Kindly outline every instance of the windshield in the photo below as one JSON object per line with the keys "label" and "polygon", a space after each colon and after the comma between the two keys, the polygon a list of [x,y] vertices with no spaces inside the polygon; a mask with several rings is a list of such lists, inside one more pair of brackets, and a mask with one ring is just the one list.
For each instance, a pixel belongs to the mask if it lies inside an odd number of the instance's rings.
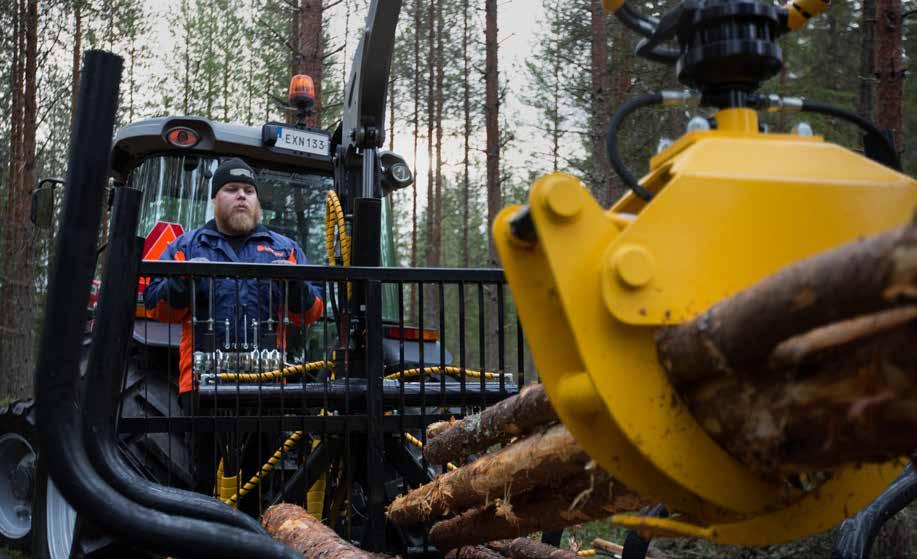
{"label": "windshield", "polygon": [[[133,172],[131,185],[143,191],[143,199],[138,233],[146,236],[159,221],[178,223],[187,231],[202,226],[214,216],[211,201],[211,177],[220,161],[216,158],[190,155],[186,156],[165,155],[146,158]],[[315,173],[281,171],[253,166],[257,176],[258,196],[262,210],[262,222],[271,229],[299,242],[311,263],[322,264],[326,261],[324,243],[324,217],[326,191],[333,189],[332,176]]]}
{"label": "windshield", "polygon": [[[214,217],[211,201],[211,177],[220,161],[214,157],[194,155],[159,155],[146,158],[131,174],[131,186],[142,191],[143,196],[138,234],[146,237],[158,222],[179,223],[186,232],[201,226]],[[332,176],[320,173],[303,171],[293,172],[255,166],[258,195],[262,208],[262,222],[271,229],[299,242],[311,264],[327,264],[325,242],[325,198],[328,191],[334,188]],[[383,266],[395,266],[395,256],[390,199],[386,198],[382,205],[381,253]],[[397,293],[393,284],[383,286],[383,318],[388,321],[397,320]]]}

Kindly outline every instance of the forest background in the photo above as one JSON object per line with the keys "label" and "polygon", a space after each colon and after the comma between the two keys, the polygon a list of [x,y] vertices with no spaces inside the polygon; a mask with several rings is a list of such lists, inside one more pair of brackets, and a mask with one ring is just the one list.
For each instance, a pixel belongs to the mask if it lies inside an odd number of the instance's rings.
{"label": "forest background", "polygon": [[[612,174],[604,154],[605,131],[611,114],[626,98],[661,88],[679,88],[672,70],[633,57],[634,38],[613,18],[602,13],[600,0],[404,0],[390,85],[387,148],[402,153],[415,168],[416,186],[393,194],[398,263],[405,266],[497,266],[488,238],[488,225],[503,205],[522,200],[534,179],[553,170],[565,171],[580,177],[602,204],[609,205],[623,193],[623,184]],[[33,370],[36,330],[47,272],[48,236],[29,222],[30,193],[41,178],[64,175],[82,51],[91,48],[112,50],[125,58],[118,126],[155,115],[188,114],[253,125],[288,117],[282,107],[291,74],[308,73],[316,80],[319,102],[313,125],[332,130],[340,119],[342,90],[368,6],[368,0],[0,0],[0,185],[0,357],[0,401],[31,394],[30,374],[9,374]],[[851,109],[893,131],[908,174],[917,172],[917,154],[911,132],[917,125],[917,89],[907,75],[914,43],[915,0],[840,0],[804,31],[782,39],[785,67],[763,90],[801,96]],[[679,137],[692,113],[670,109],[657,109],[630,122],[623,133],[625,162],[641,172],[661,142]],[[831,119],[805,116],[818,134],[857,150],[861,147],[856,129]],[[521,66],[510,66],[501,50],[507,41],[530,53]],[[638,7],[647,14],[660,15],[674,0],[643,0]],[[765,118],[771,130],[790,130],[799,120],[783,115]],[[518,18],[537,21],[527,37],[513,37]]]}

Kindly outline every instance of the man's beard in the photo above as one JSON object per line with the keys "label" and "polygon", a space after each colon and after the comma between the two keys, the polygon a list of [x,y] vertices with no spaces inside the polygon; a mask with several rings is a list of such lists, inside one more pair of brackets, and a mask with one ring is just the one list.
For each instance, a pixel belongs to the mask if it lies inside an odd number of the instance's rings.
{"label": "man's beard", "polygon": [[261,215],[260,204],[256,204],[250,211],[236,211],[232,208],[227,215],[222,215],[222,212],[217,212],[216,218],[221,229],[234,236],[250,233],[260,221]]}

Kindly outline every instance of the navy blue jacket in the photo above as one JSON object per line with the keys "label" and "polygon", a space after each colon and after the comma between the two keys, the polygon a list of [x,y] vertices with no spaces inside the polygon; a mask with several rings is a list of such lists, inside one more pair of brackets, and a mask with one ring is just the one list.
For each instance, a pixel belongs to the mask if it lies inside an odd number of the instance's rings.
{"label": "navy blue jacket", "polygon": [[[194,350],[209,351],[237,346],[245,340],[251,345],[254,341],[254,320],[259,324],[258,336],[262,340],[267,332],[267,322],[273,319],[276,329],[286,317],[295,325],[309,324],[320,317],[323,307],[319,289],[311,283],[289,282],[286,288],[283,282],[251,279],[213,278],[213,309],[210,308],[210,280],[195,279],[195,317],[198,322],[192,337],[189,308],[192,299],[188,278],[155,278],[143,293],[144,306],[152,318],[169,322],[183,322],[182,337],[180,344],[180,393],[191,389],[191,357]],[[160,259],[184,261],[202,257],[213,262],[271,263],[280,259],[295,264],[309,264],[306,256],[298,243],[259,224],[245,240],[237,253],[212,220],[205,225],[181,235],[167,247]],[[214,329],[210,335],[205,321],[214,318]]]}

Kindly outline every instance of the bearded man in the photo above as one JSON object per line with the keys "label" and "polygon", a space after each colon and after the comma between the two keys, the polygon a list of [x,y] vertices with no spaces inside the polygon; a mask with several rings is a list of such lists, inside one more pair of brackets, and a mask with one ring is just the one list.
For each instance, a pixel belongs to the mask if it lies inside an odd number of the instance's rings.
{"label": "bearded man", "polygon": [[[179,396],[190,396],[195,387],[192,372],[192,356],[195,351],[246,351],[250,348],[271,349],[284,347],[283,328],[287,321],[299,326],[316,321],[322,313],[323,304],[317,287],[308,283],[226,278],[198,279],[194,282],[194,298],[189,280],[185,278],[155,278],[144,291],[143,300],[149,316],[159,321],[183,323],[179,349]],[[309,264],[301,246],[290,238],[272,231],[260,223],[261,213],[255,173],[243,160],[234,157],[221,163],[212,175],[211,188],[214,218],[203,226],[180,235],[164,252],[160,260],[262,263]],[[196,324],[192,329],[190,307],[193,298]],[[181,397],[183,408],[190,399]]]}

